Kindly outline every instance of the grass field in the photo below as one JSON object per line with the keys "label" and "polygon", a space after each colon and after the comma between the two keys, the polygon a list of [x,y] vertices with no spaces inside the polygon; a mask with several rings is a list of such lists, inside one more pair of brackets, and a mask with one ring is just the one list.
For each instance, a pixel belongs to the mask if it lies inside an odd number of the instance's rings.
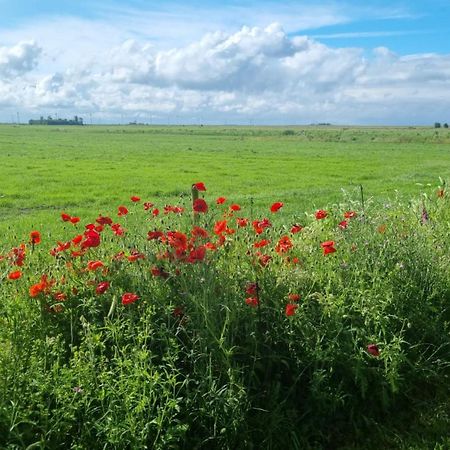
{"label": "grass field", "polygon": [[[450,133],[446,130],[403,128],[112,127],[55,128],[3,125],[0,129],[1,174],[0,199],[0,448],[8,450],[31,449],[165,449],[372,450],[444,450],[450,448],[450,277],[448,184],[450,172]],[[145,201],[162,209],[166,204],[186,207],[166,214],[152,214]],[[81,219],[72,225],[62,212]]]}
{"label": "grass field", "polygon": [[100,212],[111,213],[111,208],[134,194],[161,204],[180,201],[179,197],[188,194],[191,183],[201,180],[209,186],[209,194],[227,196],[248,206],[252,197],[256,208],[281,198],[285,201],[284,215],[298,215],[307,210],[343,200],[342,189],[347,190],[353,199],[359,198],[359,184],[363,185],[366,197],[373,197],[378,201],[386,201],[400,195],[405,200],[423,191],[426,184],[437,186],[439,177],[450,178],[450,130],[425,128],[250,127],[222,127],[92,126],[80,127],[12,126],[2,125],[0,129],[1,178],[0,183],[0,231],[10,226],[27,231],[33,226],[50,226],[62,210],[84,217]]}

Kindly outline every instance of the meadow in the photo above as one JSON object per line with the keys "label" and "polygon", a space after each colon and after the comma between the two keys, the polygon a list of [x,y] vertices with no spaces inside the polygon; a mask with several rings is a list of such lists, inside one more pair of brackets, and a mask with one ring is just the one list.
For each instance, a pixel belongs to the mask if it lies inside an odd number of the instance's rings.
{"label": "meadow", "polygon": [[415,128],[256,127],[104,126],[78,127],[0,126],[1,177],[0,182],[0,231],[13,224],[17,230],[43,225],[50,228],[63,209],[73,215],[88,216],[93,210],[108,211],[112,204],[135,193],[152,200],[174,202],[189,195],[189,186],[200,178],[214,191],[248,204],[252,198],[256,207],[268,203],[275,195],[284,199],[286,214],[292,215],[343,200],[342,189],[346,190],[352,198],[359,197],[359,185],[363,185],[366,197],[388,202],[398,196],[406,199],[419,195],[427,184],[434,186],[439,182],[438,177],[450,178],[450,131],[445,129]]}
{"label": "meadow", "polygon": [[0,130],[1,174],[0,207],[0,449],[245,449],[344,450],[383,449],[444,450],[450,447],[450,256],[448,249],[450,214],[447,180],[450,174],[449,131],[426,128],[244,127],[97,127],[69,128],[2,126]]}

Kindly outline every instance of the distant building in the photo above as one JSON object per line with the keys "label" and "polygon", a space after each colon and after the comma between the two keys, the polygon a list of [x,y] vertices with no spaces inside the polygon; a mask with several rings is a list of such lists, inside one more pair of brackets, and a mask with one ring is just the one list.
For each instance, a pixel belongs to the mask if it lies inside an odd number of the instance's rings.
{"label": "distant building", "polygon": [[76,116],[75,115],[73,119],[54,119],[50,116],[49,116],[45,119],[42,115],[39,120],[30,119],[29,122],[30,125],[80,125],[84,125],[83,120],[83,118]]}

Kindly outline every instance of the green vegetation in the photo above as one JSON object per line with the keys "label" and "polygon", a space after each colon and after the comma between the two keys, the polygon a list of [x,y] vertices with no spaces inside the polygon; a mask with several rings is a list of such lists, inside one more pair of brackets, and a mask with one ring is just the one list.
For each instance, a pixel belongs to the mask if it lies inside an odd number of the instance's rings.
{"label": "green vegetation", "polygon": [[[440,129],[374,128],[292,127],[135,127],[62,127],[0,126],[0,156],[2,163],[0,186],[0,231],[11,225],[26,232],[33,227],[51,227],[63,209],[74,216],[89,217],[93,211],[107,211],[121,199],[136,193],[149,200],[177,202],[180,196],[188,195],[190,184],[200,178],[213,190],[248,205],[252,196],[255,206],[265,205],[276,197],[283,198],[286,214],[296,214],[342,200],[342,188],[352,193],[362,184],[367,197],[387,202],[400,195],[404,198],[416,197],[423,188],[416,183],[436,185],[438,177],[450,178],[449,130]],[[294,131],[294,135],[284,135],[286,129]]]}
{"label": "green vegetation", "polygon": [[[446,450],[450,445],[450,255],[447,248],[450,231],[449,197],[444,181],[436,186],[439,175],[449,179],[448,131],[429,129],[246,128],[76,127],[69,129],[34,127],[0,127],[0,148],[2,152],[0,282],[0,448],[80,449],[305,449],[376,450],[384,448]],[[202,181],[207,186],[194,206],[200,212],[193,215],[190,185]]]}

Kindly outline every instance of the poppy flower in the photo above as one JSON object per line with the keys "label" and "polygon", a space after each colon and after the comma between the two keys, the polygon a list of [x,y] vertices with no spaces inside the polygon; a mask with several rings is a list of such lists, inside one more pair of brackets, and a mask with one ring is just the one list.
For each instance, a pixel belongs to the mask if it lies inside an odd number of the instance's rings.
{"label": "poppy flower", "polygon": [[288,297],[290,301],[295,302],[299,301],[301,297],[299,294],[291,293],[287,295],[289,296]]}
{"label": "poppy flower", "polygon": [[146,211],[152,208],[155,205],[151,202],[144,202],[143,205],[145,211],[146,209]]}
{"label": "poppy flower", "polygon": [[208,231],[200,227],[196,226],[194,226],[191,232],[192,237],[195,238],[208,238],[209,236]]}
{"label": "poppy flower", "polygon": [[298,306],[297,304],[290,303],[286,305],[285,312],[286,316],[293,316],[295,313]]}
{"label": "poppy flower", "polygon": [[111,225],[111,229],[116,236],[122,236],[125,232],[125,230],[120,224],[116,223]]}
{"label": "poppy flower", "polygon": [[154,217],[158,216],[160,212],[159,209],[155,208],[154,210],[153,208],[152,214]]}
{"label": "poppy flower", "polygon": [[176,231],[171,231],[167,232],[167,239],[170,246],[176,249],[181,252],[187,250],[187,237],[184,233]]}
{"label": "poppy flower", "polygon": [[72,239],[72,243],[75,245],[77,245],[82,241],[83,237],[83,235],[78,235],[76,236]]}
{"label": "poppy flower", "polygon": [[325,255],[336,252],[335,246],[334,248],[335,242],[333,241],[327,241],[320,244],[323,249],[323,255]]}
{"label": "poppy flower", "polygon": [[56,300],[61,302],[66,300],[67,299],[67,295],[65,293],[61,292],[57,292],[53,294],[53,298]]}
{"label": "poppy flower", "polygon": [[380,351],[377,345],[375,344],[370,344],[368,345],[367,346],[367,352],[373,356],[377,357],[380,356]]}
{"label": "poppy flower", "polygon": [[90,271],[94,271],[98,269],[99,268],[104,267],[104,266],[103,262],[99,261],[89,261],[87,265],[87,269]]}
{"label": "poppy flower", "polygon": [[295,225],[292,225],[290,232],[293,234],[295,234],[303,230],[304,227],[298,224],[293,224]]}
{"label": "poppy flower", "polygon": [[273,213],[275,213],[280,210],[279,209],[283,207],[283,202],[276,202],[271,205],[270,210]]}
{"label": "poppy flower", "polygon": [[11,280],[16,280],[22,277],[22,272],[20,271],[15,271],[8,274],[8,279]]}
{"label": "poppy flower", "polygon": [[246,227],[248,224],[249,220],[246,218],[236,218],[236,221],[239,227]]}
{"label": "poppy flower", "polygon": [[98,283],[96,287],[96,294],[100,295],[101,294],[105,293],[109,288],[110,287],[110,283],[106,281],[104,281],[99,283]]}
{"label": "poppy flower", "polygon": [[237,204],[232,204],[231,206],[230,204],[230,209],[233,211],[237,211],[241,210],[241,206]]}
{"label": "poppy flower", "polygon": [[118,209],[118,216],[123,216],[128,214],[128,209],[124,206],[119,206]]}
{"label": "poppy flower", "polygon": [[84,233],[85,238],[81,245],[82,248],[97,247],[100,245],[100,235],[94,230],[89,230]]}
{"label": "poppy flower", "polygon": [[133,303],[140,298],[137,294],[131,293],[126,293],[122,295],[122,303],[123,305],[127,305]]}
{"label": "poppy flower", "polygon": [[71,217],[71,216],[63,212],[62,214],[61,212],[61,219],[65,222],[66,222],[70,221]]}
{"label": "poppy flower", "polygon": [[272,258],[270,255],[260,254],[258,256],[259,263],[262,267],[266,267],[268,265]]}
{"label": "poppy flower", "polygon": [[26,249],[25,244],[21,244],[19,247],[15,247],[9,252],[8,257],[10,260],[12,265],[16,265],[20,267],[23,266],[24,261],[26,256]]}
{"label": "poppy flower", "polygon": [[134,262],[140,259],[145,259],[145,255],[144,254],[137,251],[138,250],[133,250],[129,256],[127,258],[129,262]]}
{"label": "poppy flower", "polygon": [[153,276],[158,277],[167,278],[169,275],[170,274],[163,269],[164,268],[159,268],[155,266],[151,268],[151,272]]}
{"label": "poppy flower", "polygon": [[206,249],[205,246],[200,246],[190,251],[189,255],[186,261],[189,263],[194,263],[202,261],[205,257],[206,253]]}
{"label": "poppy flower", "polygon": [[271,241],[267,239],[263,239],[259,241],[258,241],[253,244],[253,247],[257,248],[261,248],[269,244],[270,242]]}
{"label": "poppy flower", "polygon": [[277,244],[275,248],[276,252],[280,254],[288,252],[293,246],[292,242],[288,236],[285,236],[281,237]]}
{"label": "poppy flower", "polygon": [[76,223],[80,222],[80,218],[78,217],[72,217],[71,216],[70,221],[72,224],[76,224]]}
{"label": "poppy flower", "polygon": [[348,219],[355,218],[357,215],[358,214],[354,211],[348,211],[344,213],[344,218]]}
{"label": "poppy flower", "polygon": [[245,299],[246,304],[252,307],[257,307],[259,305],[259,301],[257,297],[249,297]]}
{"label": "poppy flower", "polygon": [[134,196],[130,197],[131,201],[134,202],[138,202],[140,201],[140,197],[136,196]]}
{"label": "poppy flower", "polygon": [[253,296],[257,294],[258,288],[258,284],[255,282],[250,282],[252,283],[248,283],[246,287],[246,294]]}
{"label": "poppy flower", "polygon": [[315,214],[316,219],[319,220],[326,218],[328,214],[325,210],[317,210]]}
{"label": "poppy flower", "polygon": [[219,204],[217,205],[225,203],[226,199],[225,197],[218,197],[216,200],[216,204]]}
{"label": "poppy flower", "polygon": [[208,206],[204,199],[198,198],[193,202],[193,210],[198,213],[206,213],[208,210]]}
{"label": "poppy flower", "polygon": [[96,220],[97,223],[101,225],[112,225],[113,222],[111,218],[109,217],[100,215]]}
{"label": "poppy flower", "polygon": [[221,221],[219,221],[215,223],[214,228],[214,233],[217,235],[224,233],[227,228],[227,221],[225,220]]}
{"label": "poppy flower", "polygon": [[341,221],[338,225],[340,227],[338,228],[345,229],[348,227],[348,223],[350,223],[346,220]]}
{"label": "poppy flower", "polygon": [[264,230],[264,229],[272,226],[271,222],[266,218],[265,218],[261,220],[260,221],[256,220],[252,222],[253,227],[255,231],[257,234],[261,234]]}
{"label": "poppy flower", "polygon": [[161,231],[155,230],[157,231],[149,231],[147,235],[147,239],[150,240],[159,240],[162,242],[166,241],[165,240],[165,236],[163,232]]}
{"label": "poppy flower", "polygon": [[198,183],[194,183],[193,186],[194,187],[199,191],[206,191],[206,188],[203,182],[196,182]]}
{"label": "poppy flower", "polygon": [[41,241],[41,235],[39,231],[32,231],[30,234],[30,243],[33,245],[39,244]]}
{"label": "poppy flower", "polygon": [[35,297],[37,296],[42,292],[47,294],[50,288],[56,282],[53,280],[49,281],[47,275],[43,274],[41,278],[40,282],[36,284],[31,286],[29,289],[30,296],[34,298]]}

